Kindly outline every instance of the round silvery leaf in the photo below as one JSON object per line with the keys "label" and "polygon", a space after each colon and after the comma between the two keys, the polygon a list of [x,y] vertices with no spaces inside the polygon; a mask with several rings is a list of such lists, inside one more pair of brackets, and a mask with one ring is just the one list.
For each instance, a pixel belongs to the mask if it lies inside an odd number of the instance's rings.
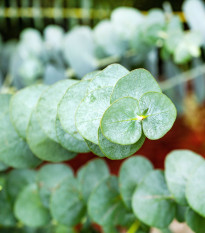
{"label": "round silvery leaf", "polygon": [[146,137],[152,140],[154,140],[158,139],[162,137],[170,130],[174,123],[176,119],[177,112],[175,107],[171,100],[165,95],[161,93],[153,92],[148,92],[141,97],[139,101],[139,105],[142,115],[146,115],[144,120],[142,120],[143,131]]}
{"label": "round silvery leaf", "polygon": [[145,140],[145,137],[143,133],[141,137],[136,143],[129,145],[122,145],[114,143],[113,143],[103,136],[103,135],[99,126],[98,134],[98,138],[99,144],[100,149],[107,158],[115,160],[122,159],[128,157],[133,154],[140,149],[143,144]]}
{"label": "round silvery leaf", "polygon": [[65,94],[61,100],[58,107],[58,115],[63,129],[74,137],[79,140],[83,140],[82,136],[79,134],[76,128],[75,123],[75,114],[78,107],[82,100],[85,96],[88,84],[89,84],[89,80],[84,80],[86,81],[81,81],[69,87]]}
{"label": "round silvery leaf", "polygon": [[191,151],[187,150],[175,150],[168,154],[165,161],[165,176],[168,187],[170,191],[174,197],[176,201],[177,202],[182,205],[187,205],[187,201],[185,195],[185,191],[188,179],[192,173],[196,168],[198,166],[202,163],[204,159],[195,153]]}
{"label": "round silvery leaf", "polygon": [[42,53],[43,49],[43,43],[41,35],[39,31],[35,29],[31,28],[27,28],[22,31],[20,35],[20,41],[18,45],[18,49],[22,56],[23,54],[24,58],[26,56],[31,55],[35,57],[40,55]]}
{"label": "round silvery leaf", "polygon": [[127,145],[136,143],[140,138],[142,134],[142,129],[141,120],[137,118],[140,114],[139,104],[138,100],[131,97],[125,97],[123,98],[118,100],[111,105],[105,112],[102,118],[101,123],[101,129],[104,136],[111,142],[123,145]]}
{"label": "round silvery leaf", "polygon": [[144,69],[137,69],[132,71],[128,74],[120,79],[119,80],[116,84],[113,90],[113,92],[111,98],[111,103],[123,97],[131,97],[135,98],[139,100],[143,94],[152,91],[161,93],[161,90],[158,84],[154,78],[151,74],[151,73]]}
{"label": "round silvery leaf", "polygon": [[63,40],[64,36],[64,32],[62,28],[63,27],[61,27],[57,25],[50,25],[45,28],[44,33],[45,42],[47,49],[53,49],[60,50],[62,47]]}
{"label": "round silvery leaf", "polygon": [[93,71],[88,73],[84,76],[83,76],[82,80],[91,80],[101,71],[97,70],[95,71]]}
{"label": "round silvery leaf", "polygon": [[198,166],[191,175],[188,180],[186,190],[186,197],[188,202],[192,209],[202,216],[205,217],[205,200],[204,196],[205,190],[205,161],[204,161],[200,164],[199,162]]}
{"label": "round silvery leaf", "polygon": [[78,187],[78,183],[75,179],[70,177],[70,178],[61,183],[60,187],[55,190],[51,197],[50,207],[52,216],[56,220],[60,223],[67,226],[74,226],[79,223],[84,216],[85,214],[85,205]]}
{"label": "round silvery leaf", "polygon": [[105,157],[105,156],[102,152],[99,146],[99,145],[93,143],[88,140],[85,139],[85,141],[89,148],[91,152],[100,157]]}
{"label": "round silvery leaf", "polygon": [[81,78],[82,77],[89,72],[90,72],[97,69],[97,60],[95,56],[95,49],[92,30],[87,26],[80,26],[82,27],[77,27],[70,31],[65,35],[64,42],[64,46],[63,53],[64,51],[64,56],[67,62],[75,72],[77,76],[77,77]]}
{"label": "round silvery leaf", "polygon": [[93,30],[93,33],[95,41],[97,48],[101,48],[102,50],[106,55],[113,56],[121,55],[126,50],[127,46],[123,46],[123,41],[122,40],[117,34],[114,30],[114,27],[111,21],[107,20],[102,20],[97,24]]}
{"label": "round silvery leaf", "polygon": [[8,194],[13,203],[14,202],[18,194],[28,185],[35,182],[36,174],[35,170],[23,169],[15,169],[11,171],[10,171],[7,178],[7,186]]}
{"label": "round silvery leaf", "polygon": [[45,90],[42,94],[40,98],[36,107],[36,111],[37,117],[41,127],[48,137],[53,140],[57,142],[58,142],[56,134],[55,124],[57,115],[57,110],[58,104],[69,87],[77,82],[78,81],[72,80],[63,80],[56,83]]}
{"label": "round silvery leaf", "polygon": [[44,133],[39,124],[37,118],[35,110],[34,112],[33,110],[27,130],[27,140],[29,145],[31,149],[35,155],[43,160],[54,162],[58,162],[67,160],[71,159],[76,156],[76,153],[67,150],[61,146],[61,145],[54,141],[48,138],[46,134]]}
{"label": "round silvery leaf", "polygon": [[137,29],[139,25],[143,22],[144,18],[144,17],[141,13],[141,12],[136,9],[129,7],[119,7],[113,11],[111,15],[111,21],[113,25],[113,30],[117,32],[118,36],[119,37],[124,40],[129,40],[132,38],[133,34]]}
{"label": "round silvery leaf", "polygon": [[120,169],[119,178],[119,183],[120,193],[125,204],[130,210],[131,208],[131,202],[133,194],[136,188],[147,174],[154,169],[151,163],[145,158],[141,156],[136,156],[128,159],[124,161]]}
{"label": "round silvery leaf", "polygon": [[79,183],[80,190],[82,194],[85,201],[87,202],[88,199],[91,193],[98,184],[105,178],[109,176],[109,170],[104,160],[100,159],[95,159],[93,160],[92,160],[82,167],[80,169],[77,174],[77,178]]}
{"label": "round silvery leaf", "polygon": [[113,87],[119,79],[128,74],[129,72],[126,68],[118,64],[113,64],[108,66],[96,75],[92,81],[90,83],[87,89],[87,91],[88,93],[96,89],[98,89],[104,87],[111,86]]}
{"label": "round silvery leaf", "polygon": [[100,125],[100,121],[106,109],[109,107],[110,103],[110,96],[112,91],[112,87],[106,87],[98,89],[97,89],[92,92],[89,93],[82,101],[77,109],[75,118],[76,120],[76,126],[80,134],[86,139],[96,144],[98,144],[98,129]]}
{"label": "round silvery leaf", "polygon": [[43,226],[49,223],[50,219],[50,215],[48,209],[47,209],[42,205],[38,191],[37,185],[35,184],[31,184],[23,189],[23,191],[18,195],[14,208],[14,213],[17,218],[18,219],[26,225],[29,226],[34,227],[38,227]]}
{"label": "round silvery leaf", "polygon": [[175,203],[171,200],[171,196],[167,188],[165,181],[164,176],[162,171],[157,170],[155,171],[151,171],[143,180],[137,187],[134,193],[132,200],[132,207],[135,214],[138,219],[144,223],[150,226],[160,228],[166,228],[170,224],[173,219],[175,215]]}
{"label": "round silvery leaf", "polygon": [[41,163],[41,161],[37,158],[34,155],[29,148],[26,142],[20,137],[19,136],[13,126],[10,120],[9,111],[9,103],[11,96],[12,95],[4,94],[0,96],[0,104],[1,108],[0,113],[0,120],[1,118],[0,125],[0,160],[6,164],[13,167],[20,168],[31,167],[35,167]]}
{"label": "round silvery leaf", "polygon": [[41,93],[48,87],[44,85],[34,85],[23,89],[18,92],[11,98],[10,105],[10,115],[12,123],[18,133],[22,138],[26,139],[26,131],[32,111],[36,105]]}
{"label": "round silvery leaf", "polygon": [[103,226],[104,225],[108,226],[110,225],[115,226],[117,222],[118,223],[123,219],[126,212],[125,208],[124,207],[119,194],[117,177],[111,176],[102,181],[93,191],[89,199],[88,204],[88,211],[89,215],[93,221]]}
{"label": "round silvery leaf", "polygon": [[68,133],[65,132],[62,127],[59,119],[57,117],[56,122],[56,132],[59,143],[66,149],[70,151],[72,151],[78,153],[85,153],[90,151],[89,148],[84,140],[83,141],[78,139],[74,137]]}
{"label": "round silvery leaf", "polygon": [[204,233],[205,225],[205,218],[199,215],[191,209],[189,208],[186,213],[186,222],[189,227],[196,233]]}
{"label": "round silvery leaf", "polygon": [[70,179],[68,178],[73,177],[73,172],[69,166],[62,164],[48,164],[41,167],[38,171],[36,179],[39,188],[39,192],[41,199],[41,200],[44,206],[49,207],[50,196],[55,190],[65,179]]}
{"label": "round silvery leaf", "polygon": [[33,84],[38,81],[36,80],[41,77],[42,77],[43,73],[43,66],[42,61],[38,58],[32,57],[28,57],[28,58],[24,60],[20,67],[18,67],[18,74],[20,78],[20,82],[24,85],[22,86],[28,86]]}

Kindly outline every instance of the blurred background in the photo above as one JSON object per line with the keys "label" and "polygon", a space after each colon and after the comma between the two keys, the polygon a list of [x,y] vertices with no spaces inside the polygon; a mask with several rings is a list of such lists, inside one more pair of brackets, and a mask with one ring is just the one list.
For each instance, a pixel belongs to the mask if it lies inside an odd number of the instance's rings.
{"label": "blurred background", "polygon": [[[142,67],[148,69],[158,81],[163,90],[174,102],[178,111],[178,118],[172,130],[159,141],[146,141],[144,146],[138,153],[147,156],[154,163],[155,167],[163,167],[164,159],[168,152],[174,149],[184,148],[191,149],[205,156],[205,22],[205,2],[200,0],[174,0],[167,2],[160,0],[121,0],[115,1],[99,0],[0,0],[0,93],[13,93],[22,88],[37,83],[44,83],[49,85],[63,79],[70,78],[80,79],[87,73],[94,70],[99,70],[112,63],[120,63],[130,70]],[[83,155],[69,162],[76,169],[92,155]],[[116,162],[109,161],[113,173],[117,172],[120,162]]]}

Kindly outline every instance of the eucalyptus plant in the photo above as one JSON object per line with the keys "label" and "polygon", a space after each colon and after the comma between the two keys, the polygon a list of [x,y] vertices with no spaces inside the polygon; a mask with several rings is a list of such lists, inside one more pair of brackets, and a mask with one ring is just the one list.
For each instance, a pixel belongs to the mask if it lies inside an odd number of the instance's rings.
{"label": "eucalyptus plant", "polygon": [[146,137],[152,140],[156,140],[164,136],[171,128],[176,118],[176,110],[172,102],[167,96],[163,94],[158,84],[150,73],[143,69],[137,69],[130,72],[124,67],[118,64],[113,64],[100,71],[93,72],[88,74],[80,81],[69,79],[58,82],[50,86],[40,85],[34,85],[21,90],[12,96],[9,94],[4,94],[0,95],[1,110],[0,113],[1,118],[0,127],[0,161],[10,166],[19,168],[34,167],[38,165],[43,161],[59,162],[71,159],[79,153],[86,153],[90,151],[99,156],[114,159],[123,159],[137,152],[143,144]]}
{"label": "eucalyptus plant", "polygon": [[152,164],[146,158],[139,155],[130,158],[124,161],[120,168],[118,177],[111,175],[107,166],[104,160],[99,158],[90,161],[79,169],[75,177],[71,168],[64,164],[46,164],[37,170],[27,169],[15,169],[5,174],[0,174],[0,183],[1,187],[0,198],[0,206],[4,211],[0,211],[0,230],[8,229],[6,232],[44,232],[55,233],[94,232],[99,232],[99,228],[96,228],[95,224],[101,227],[102,232],[121,232],[121,229],[125,229],[129,232],[138,233],[148,233],[152,227],[158,228],[163,232],[167,231],[171,222],[176,219],[180,222],[186,222],[191,229],[197,233],[203,233],[205,226],[205,200],[204,196],[205,164],[204,158],[194,152],[187,150],[176,150],[168,154],[165,163],[165,172],[153,168]]}

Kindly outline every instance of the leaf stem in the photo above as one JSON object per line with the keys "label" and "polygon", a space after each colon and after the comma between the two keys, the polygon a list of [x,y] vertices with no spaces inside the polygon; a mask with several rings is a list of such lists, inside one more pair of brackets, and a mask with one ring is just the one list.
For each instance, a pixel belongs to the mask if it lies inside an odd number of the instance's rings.
{"label": "leaf stem", "polygon": [[127,232],[128,233],[134,233],[139,229],[140,225],[140,221],[138,220],[136,220],[130,227]]}

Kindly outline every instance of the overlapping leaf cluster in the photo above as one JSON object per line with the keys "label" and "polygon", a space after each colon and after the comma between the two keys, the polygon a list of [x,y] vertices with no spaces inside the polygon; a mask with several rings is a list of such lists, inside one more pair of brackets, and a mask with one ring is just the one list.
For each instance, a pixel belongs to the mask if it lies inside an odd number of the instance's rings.
{"label": "overlapping leaf cluster", "polygon": [[186,222],[195,233],[203,233],[205,225],[205,197],[204,199],[205,162],[203,158],[196,153],[186,150],[177,150],[170,153],[167,157],[165,163],[165,173],[159,170],[154,170],[150,162],[142,156],[135,156],[124,161],[120,169],[118,178],[109,174],[109,170],[105,162],[101,159],[95,159],[80,168],[75,177],[71,168],[66,165],[60,164],[48,164],[41,167],[38,171],[26,169],[16,169],[11,171],[5,175],[1,175],[0,179],[2,190],[0,193],[0,207],[5,210],[0,212],[0,225],[9,228],[19,226],[22,232],[42,232],[40,231],[57,233],[60,232],[70,233],[76,232],[74,228],[77,224],[82,224],[82,232],[92,232],[93,222],[101,226],[104,232],[119,232],[119,226],[133,230],[129,232],[149,232],[151,226],[162,230],[167,228],[174,218],[181,222]]}
{"label": "overlapping leaf cluster", "polygon": [[149,72],[143,69],[137,69],[130,72],[122,66],[117,64],[112,64],[100,72],[95,72],[87,74],[82,81],[70,80],[64,80],[48,87],[44,85],[36,85],[23,89],[12,96],[7,94],[0,96],[0,103],[1,107],[0,116],[1,120],[0,125],[0,161],[10,166],[19,168],[34,167],[40,164],[42,160],[57,162],[68,160],[73,158],[78,153],[86,153],[90,150],[99,156],[105,156],[111,159],[122,159],[135,153],[142,145],[146,137],[152,140],[159,139],[170,130],[176,118],[176,110],[171,100],[162,93],[160,88],[155,80]]}

